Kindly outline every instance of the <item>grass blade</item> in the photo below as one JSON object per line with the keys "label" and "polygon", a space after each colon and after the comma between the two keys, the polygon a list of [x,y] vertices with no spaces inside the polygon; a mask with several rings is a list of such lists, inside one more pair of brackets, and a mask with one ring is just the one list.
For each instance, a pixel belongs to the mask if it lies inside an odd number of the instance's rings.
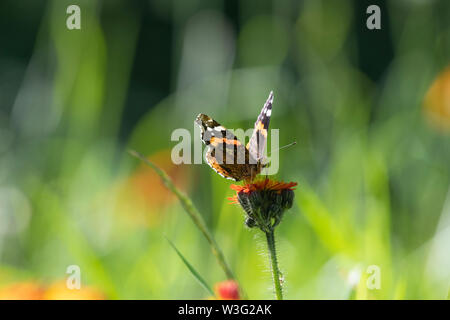
{"label": "grass blade", "polygon": [[212,289],[195,269],[187,260],[181,253],[173,243],[174,242],[170,241],[166,236],[166,239],[169,243],[171,247],[172,247],[183,262],[192,274],[197,280],[205,290],[207,290],[214,297],[214,293]]}

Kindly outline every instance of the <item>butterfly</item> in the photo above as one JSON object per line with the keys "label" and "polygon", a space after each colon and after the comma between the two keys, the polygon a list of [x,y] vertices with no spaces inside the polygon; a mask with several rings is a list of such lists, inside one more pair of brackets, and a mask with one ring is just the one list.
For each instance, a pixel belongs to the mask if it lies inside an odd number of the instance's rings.
{"label": "butterfly", "polygon": [[252,181],[264,166],[264,152],[266,147],[268,128],[272,110],[273,98],[273,92],[271,91],[255,123],[253,132],[248,144],[244,146],[233,133],[205,114],[199,114],[194,122],[201,128],[201,138],[203,142],[207,147],[205,158],[210,167],[223,177],[229,179],[236,181]]}

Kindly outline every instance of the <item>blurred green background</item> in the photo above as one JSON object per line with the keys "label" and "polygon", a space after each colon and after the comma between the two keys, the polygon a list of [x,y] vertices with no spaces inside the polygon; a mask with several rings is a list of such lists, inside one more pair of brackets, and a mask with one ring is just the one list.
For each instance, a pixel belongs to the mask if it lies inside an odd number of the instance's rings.
{"label": "blurred green background", "polygon": [[[233,194],[228,181],[215,174],[206,164],[175,166],[170,160],[172,130],[180,127],[193,132],[197,113],[207,113],[229,128],[251,128],[270,90],[276,93],[270,127],[280,129],[280,146],[297,140],[297,146],[281,151],[278,179],[298,182],[295,203],[276,231],[286,299],[446,299],[450,289],[450,1],[251,0],[47,1],[1,1],[0,6],[0,233],[0,297],[27,297],[36,287],[48,289],[66,278],[68,265],[80,265],[82,284],[110,299],[201,299],[209,297],[164,238],[169,238],[211,286],[225,279],[205,240],[175,198],[165,189],[153,171],[125,152],[129,147],[143,153],[167,171],[178,186],[188,194],[205,219],[249,299],[269,299],[273,297],[264,239],[258,231],[244,227],[241,209],[226,199]],[[366,7],[373,3],[381,7],[382,30],[366,29]],[[66,7],[73,3],[81,7],[81,30],[66,29]],[[370,290],[366,284],[368,266],[380,266],[381,288]]]}

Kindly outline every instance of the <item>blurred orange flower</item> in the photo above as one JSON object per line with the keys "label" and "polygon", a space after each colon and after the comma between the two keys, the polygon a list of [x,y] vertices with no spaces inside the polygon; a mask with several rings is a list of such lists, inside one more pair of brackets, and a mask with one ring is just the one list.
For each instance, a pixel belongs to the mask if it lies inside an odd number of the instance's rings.
{"label": "blurred orange flower", "polygon": [[49,300],[104,300],[105,296],[100,291],[93,287],[83,286],[79,289],[71,289],[67,288],[65,281],[62,281],[51,284],[43,294],[42,299]]}
{"label": "blurred orange flower", "polygon": [[0,300],[102,300],[106,298],[105,295],[95,288],[86,286],[82,286],[81,289],[67,289],[65,281],[60,281],[52,284],[47,288],[40,283],[31,281],[29,282],[22,282],[6,285],[0,289]]}
{"label": "blurred orange flower", "polygon": [[436,78],[426,93],[423,106],[427,118],[431,125],[442,132],[450,133],[450,65],[441,73]]}
{"label": "blurred orange flower", "polygon": [[232,280],[227,280],[217,283],[214,287],[214,291],[217,299],[220,300],[239,300],[240,298],[239,291],[239,287],[236,281]]}
{"label": "blurred orange flower", "polygon": [[7,285],[1,288],[0,289],[0,300],[41,300],[45,290],[41,285],[36,282],[21,282]]}
{"label": "blurred orange flower", "polygon": [[[120,187],[118,208],[119,212],[124,212],[128,221],[131,221],[134,225],[147,226],[152,226],[157,224],[161,221],[163,210],[166,206],[176,202],[176,198],[163,184],[158,176],[153,169],[142,163],[137,168],[134,172]],[[165,150],[148,157],[149,161],[150,160],[166,172],[177,186],[181,189],[186,190],[189,172],[188,166],[182,165],[176,165],[172,162],[170,150]]]}

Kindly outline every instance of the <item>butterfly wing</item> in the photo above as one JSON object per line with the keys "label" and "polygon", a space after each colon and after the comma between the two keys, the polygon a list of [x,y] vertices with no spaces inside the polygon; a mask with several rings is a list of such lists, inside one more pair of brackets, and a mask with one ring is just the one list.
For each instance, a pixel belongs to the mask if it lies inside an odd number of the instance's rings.
{"label": "butterfly wing", "polygon": [[251,137],[247,147],[251,156],[259,162],[263,159],[266,145],[267,141],[267,135],[271,114],[272,110],[273,98],[273,92],[271,91],[268,98],[263,107],[255,123],[254,130]]}
{"label": "butterfly wing", "polygon": [[252,159],[248,151],[232,132],[228,130],[213,119],[204,114],[199,114],[194,122],[201,128],[201,138],[203,142],[207,147],[206,160],[210,167],[223,177],[237,181],[243,180],[249,176],[255,171],[256,161]]}

